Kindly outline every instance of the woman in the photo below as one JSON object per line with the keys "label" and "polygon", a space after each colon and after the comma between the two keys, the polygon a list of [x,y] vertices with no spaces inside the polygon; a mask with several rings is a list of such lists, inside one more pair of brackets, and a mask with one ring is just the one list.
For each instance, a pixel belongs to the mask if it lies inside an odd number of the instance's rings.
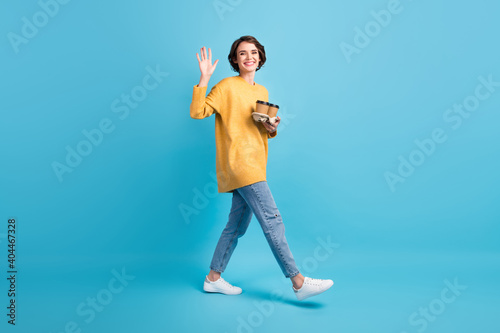
{"label": "woman", "polygon": [[265,87],[254,82],[255,74],[266,62],[265,48],[252,36],[242,36],[233,43],[228,58],[231,66],[239,75],[225,78],[215,85],[206,97],[207,84],[218,63],[218,59],[212,64],[211,49],[202,48],[201,57],[197,54],[201,76],[199,84],[193,87],[193,96],[189,114],[195,119],[202,119],[215,113],[216,161],[218,193],[233,193],[232,205],[227,224],[217,244],[210,267],[210,273],[205,277],[204,288],[205,292],[217,292],[229,295],[241,294],[242,289],[228,283],[221,277],[236,246],[239,238],[244,235],[254,213],[262,228],[265,236],[280,267],[286,278],[290,278],[295,295],[300,300],[322,293],[334,285],[332,280],[311,279],[302,275],[298,270],[284,234],[285,228],[280,214],[268,186],[266,179],[266,170],[268,150],[268,139],[276,136],[280,118],[273,124],[267,122],[257,123],[251,118],[258,100],[268,101],[268,92]]}

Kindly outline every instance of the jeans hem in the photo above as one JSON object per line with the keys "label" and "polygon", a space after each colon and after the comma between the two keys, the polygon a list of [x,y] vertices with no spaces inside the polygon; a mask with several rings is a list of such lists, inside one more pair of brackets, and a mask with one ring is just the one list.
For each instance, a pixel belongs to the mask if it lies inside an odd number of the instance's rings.
{"label": "jeans hem", "polygon": [[219,273],[223,273],[223,270],[215,269],[212,267],[209,268],[214,271]]}
{"label": "jeans hem", "polygon": [[287,278],[291,278],[299,274],[300,273],[298,270],[297,272],[290,274],[288,275],[290,276],[284,276]]}

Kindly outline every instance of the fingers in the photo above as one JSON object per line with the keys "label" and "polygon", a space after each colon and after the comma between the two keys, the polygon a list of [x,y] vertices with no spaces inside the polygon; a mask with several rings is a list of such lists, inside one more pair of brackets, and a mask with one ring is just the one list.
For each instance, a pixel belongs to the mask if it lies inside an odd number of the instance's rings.
{"label": "fingers", "polygon": [[200,58],[197,52],[196,55],[199,62],[201,62]]}
{"label": "fingers", "polygon": [[206,57],[204,53],[204,48],[203,46],[200,50],[200,53],[201,61],[205,60]]}
{"label": "fingers", "polygon": [[276,127],[266,122],[263,122],[263,124],[267,131],[268,130],[270,132],[274,132],[276,128]]}
{"label": "fingers", "polygon": [[213,66],[214,70],[219,60],[218,58],[214,63]]}
{"label": "fingers", "polygon": [[212,49],[208,48],[209,54],[209,58],[210,64],[212,61],[212,57],[211,50]]}

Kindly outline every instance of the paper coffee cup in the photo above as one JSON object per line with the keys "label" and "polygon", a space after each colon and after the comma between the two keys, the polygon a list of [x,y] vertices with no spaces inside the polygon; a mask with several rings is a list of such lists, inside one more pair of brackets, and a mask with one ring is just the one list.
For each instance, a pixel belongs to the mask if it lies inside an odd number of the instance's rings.
{"label": "paper coffee cup", "polygon": [[269,102],[269,109],[268,113],[267,113],[270,118],[276,117],[279,107],[279,106],[275,104],[270,104]]}
{"label": "paper coffee cup", "polygon": [[264,101],[258,100],[257,101],[256,107],[256,111],[257,113],[266,114],[267,116],[268,112],[270,103]]}

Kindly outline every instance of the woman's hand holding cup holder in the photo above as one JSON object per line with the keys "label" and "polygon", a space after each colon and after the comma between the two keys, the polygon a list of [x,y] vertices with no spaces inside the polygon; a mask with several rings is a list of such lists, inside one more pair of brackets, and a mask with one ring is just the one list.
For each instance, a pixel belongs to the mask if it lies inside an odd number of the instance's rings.
{"label": "woman's hand holding cup holder", "polygon": [[257,100],[256,105],[256,111],[252,113],[253,119],[257,122],[261,122],[266,128],[270,132],[276,131],[277,126],[280,122],[280,118],[276,116],[280,106],[259,100]]}

